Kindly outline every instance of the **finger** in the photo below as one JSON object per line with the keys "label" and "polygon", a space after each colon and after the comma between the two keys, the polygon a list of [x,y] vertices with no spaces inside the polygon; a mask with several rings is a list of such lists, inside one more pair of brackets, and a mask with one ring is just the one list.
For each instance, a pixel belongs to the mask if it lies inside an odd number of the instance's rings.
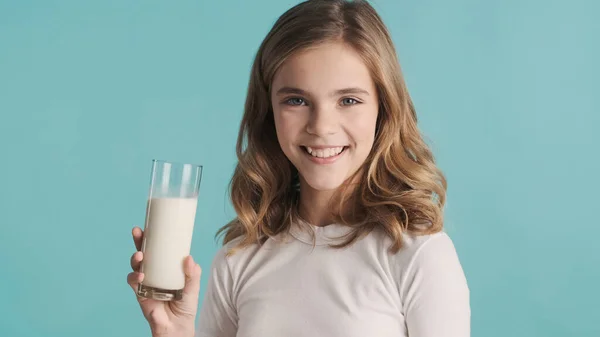
{"label": "finger", "polygon": [[136,227],[133,228],[132,233],[133,238],[135,246],[138,251],[141,251],[142,244],[143,238],[143,233],[142,229],[136,226]]}
{"label": "finger", "polygon": [[144,277],[144,274],[139,272],[133,272],[128,274],[127,279],[128,284],[129,284],[134,291],[136,294],[137,292],[138,284],[142,282]]}
{"label": "finger", "polygon": [[136,251],[132,256],[130,260],[131,267],[134,272],[135,272],[139,271],[141,263],[143,259],[143,253],[140,251]]}
{"label": "finger", "polygon": [[185,285],[183,291],[183,296],[186,301],[186,297],[190,300],[197,300],[199,293],[200,288],[201,268],[193,259],[192,256],[188,256],[184,263],[185,281]]}

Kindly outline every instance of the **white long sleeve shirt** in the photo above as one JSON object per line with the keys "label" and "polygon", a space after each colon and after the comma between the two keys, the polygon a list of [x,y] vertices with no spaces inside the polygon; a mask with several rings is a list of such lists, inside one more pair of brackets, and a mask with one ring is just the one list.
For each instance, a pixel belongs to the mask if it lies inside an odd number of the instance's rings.
{"label": "white long sleeve shirt", "polygon": [[469,289],[453,243],[445,232],[424,236],[404,235],[404,246],[397,254],[389,253],[391,241],[382,231],[374,231],[349,247],[342,249],[329,248],[328,243],[339,242],[335,238],[348,232],[348,228],[341,225],[318,227],[305,224],[314,233],[316,241],[314,246],[311,234],[298,225],[293,226],[290,234],[269,240],[262,246],[254,245],[227,257],[225,252],[236,240],[225,246],[217,253],[209,273],[209,279],[196,330],[196,337],[360,337],[368,336],[387,337],[470,337],[470,316]]}

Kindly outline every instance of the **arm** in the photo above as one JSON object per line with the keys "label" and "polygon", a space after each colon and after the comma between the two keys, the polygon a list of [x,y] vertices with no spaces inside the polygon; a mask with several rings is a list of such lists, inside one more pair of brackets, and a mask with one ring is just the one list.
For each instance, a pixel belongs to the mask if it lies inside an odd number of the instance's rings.
{"label": "arm", "polygon": [[407,268],[400,286],[409,337],[470,337],[470,296],[467,282],[452,241],[445,233],[439,233],[428,240],[417,250]]}
{"label": "arm", "polygon": [[201,307],[198,324],[195,337],[235,337],[237,330],[237,315],[232,299],[233,280],[225,254],[225,250],[223,247],[217,254],[214,259],[211,268],[204,300]]}

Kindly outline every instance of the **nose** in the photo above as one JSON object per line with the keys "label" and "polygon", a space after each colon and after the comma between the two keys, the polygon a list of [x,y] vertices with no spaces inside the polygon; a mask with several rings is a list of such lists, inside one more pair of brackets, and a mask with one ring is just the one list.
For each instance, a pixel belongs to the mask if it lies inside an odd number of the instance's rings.
{"label": "nose", "polygon": [[306,128],[306,132],[312,135],[318,136],[322,136],[331,135],[337,133],[340,127],[340,123],[338,113],[333,110],[320,107],[314,107],[310,114],[310,118],[307,124]]}

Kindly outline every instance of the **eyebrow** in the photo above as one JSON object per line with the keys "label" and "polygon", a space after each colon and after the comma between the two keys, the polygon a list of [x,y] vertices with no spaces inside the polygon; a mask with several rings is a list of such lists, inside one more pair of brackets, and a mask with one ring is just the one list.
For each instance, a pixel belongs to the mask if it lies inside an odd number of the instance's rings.
{"label": "eyebrow", "polygon": [[[345,88],[334,91],[330,96],[335,96],[351,94],[364,94],[369,95],[368,91],[358,87],[351,87],[349,88]],[[299,88],[291,87],[282,87],[277,91],[276,95],[289,94],[295,94],[309,96],[308,92]]]}

